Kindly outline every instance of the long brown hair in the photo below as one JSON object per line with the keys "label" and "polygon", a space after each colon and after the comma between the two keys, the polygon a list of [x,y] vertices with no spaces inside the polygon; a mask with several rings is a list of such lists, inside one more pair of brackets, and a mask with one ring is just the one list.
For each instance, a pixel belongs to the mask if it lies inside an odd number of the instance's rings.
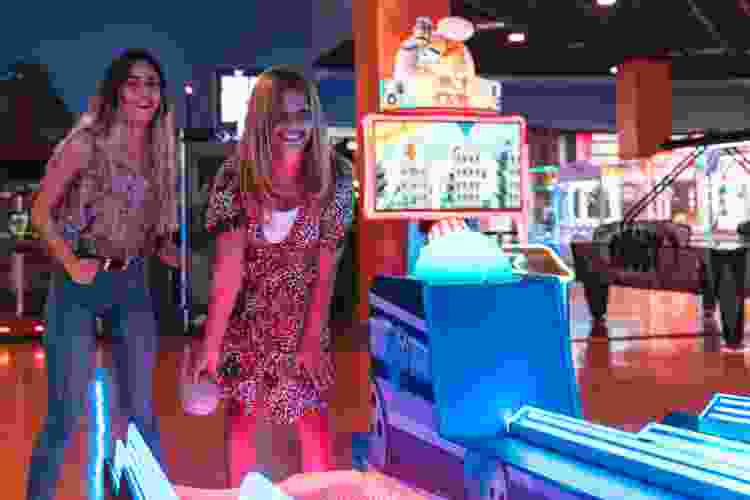
{"label": "long brown hair", "polygon": [[305,151],[302,176],[305,195],[318,204],[329,197],[333,190],[334,175],[318,92],[313,82],[306,79],[301,72],[287,67],[276,67],[266,71],[259,76],[248,103],[248,108],[243,135],[238,145],[236,159],[240,169],[241,189],[247,200],[246,209],[250,205],[261,208],[264,215],[273,208],[272,194],[274,190],[271,140],[274,126],[282,105],[283,93],[289,90],[295,90],[304,94],[312,116],[312,124],[311,137]]}
{"label": "long brown hair", "polygon": [[[166,94],[167,83],[160,62],[149,52],[142,49],[128,49],[110,64],[106,71],[104,79],[99,84],[96,97],[91,100],[87,118],[90,122],[83,128],[88,128],[107,142],[116,142],[119,138],[115,137],[121,90],[129,77],[130,68],[137,63],[145,63],[152,67],[159,76],[160,94],[160,105],[149,126],[150,138],[148,151],[151,156],[151,164],[154,170],[152,178],[156,185],[157,195],[162,207],[160,211],[156,229],[157,235],[166,235],[177,230],[177,193],[176,130],[174,120],[174,114]],[[113,161],[108,161],[113,176],[115,166]]]}

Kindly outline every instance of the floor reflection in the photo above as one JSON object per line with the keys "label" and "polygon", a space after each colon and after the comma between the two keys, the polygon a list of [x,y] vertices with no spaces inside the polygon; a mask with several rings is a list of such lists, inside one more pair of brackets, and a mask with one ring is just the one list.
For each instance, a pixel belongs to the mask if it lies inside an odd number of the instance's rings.
{"label": "floor reflection", "polygon": [[[585,417],[591,421],[633,431],[674,411],[699,413],[716,391],[750,396],[750,353],[726,353],[722,351],[717,318],[702,318],[699,298],[684,294],[613,288],[611,294],[608,324],[593,324],[580,289],[571,290],[571,309],[572,354],[581,392]],[[157,410],[162,417],[163,439],[167,465],[173,480],[189,486],[219,489],[225,485],[224,422],[221,413],[206,417],[188,417],[181,413],[177,391],[178,364],[182,358],[183,339],[167,337],[163,339],[155,389]],[[24,480],[33,437],[40,427],[46,410],[45,361],[38,343],[0,344],[0,398],[4,411],[0,413],[0,435],[6,444],[0,450],[0,458],[7,498],[23,498]],[[296,436],[288,429],[264,429],[264,435],[273,439],[261,439],[259,450],[276,478],[297,472],[299,460]],[[85,419],[70,448],[60,487],[60,500],[85,498],[86,424]],[[337,449],[341,457],[347,456],[341,441]]]}

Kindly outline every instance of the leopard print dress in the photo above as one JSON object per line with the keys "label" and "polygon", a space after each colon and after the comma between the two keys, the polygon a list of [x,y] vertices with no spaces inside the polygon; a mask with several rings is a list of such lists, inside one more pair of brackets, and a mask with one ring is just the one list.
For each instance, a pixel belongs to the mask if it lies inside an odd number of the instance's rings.
{"label": "leopard print dress", "polygon": [[[335,194],[328,205],[316,210],[308,203],[301,206],[286,238],[277,243],[270,243],[260,246],[248,245],[243,280],[223,341],[218,381],[231,412],[247,415],[254,414],[259,396],[265,395],[267,418],[273,423],[291,424],[304,414],[326,408],[326,387],[319,391],[306,373],[298,368],[296,358],[307,312],[310,291],[317,278],[317,254],[323,247],[334,253],[352,219],[352,177],[341,176],[336,179]],[[206,228],[213,233],[241,228],[260,235],[262,228],[259,224],[248,220],[241,203],[239,170],[231,160],[221,168],[214,181],[206,215]],[[326,326],[321,336],[325,362],[332,363],[330,348],[330,332]]]}

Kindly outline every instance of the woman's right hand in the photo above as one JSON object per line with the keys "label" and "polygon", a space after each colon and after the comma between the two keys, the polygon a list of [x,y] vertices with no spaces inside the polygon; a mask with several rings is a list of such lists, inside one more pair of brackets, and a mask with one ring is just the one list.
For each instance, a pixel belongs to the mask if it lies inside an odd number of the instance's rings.
{"label": "woman's right hand", "polygon": [[100,261],[93,259],[76,259],[73,264],[66,269],[71,278],[75,283],[83,285],[88,285],[92,284],[100,268]]}
{"label": "woman's right hand", "polygon": [[437,223],[433,224],[429,231],[428,236],[429,241],[432,241],[440,237],[448,234],[465,230],[468,228],[464,219],[454,218],[448,218],[438,221]]}
{"label": "woman's right hand", "polygon": [[206,337],[200,344],[194,355],[191,370],[192,379],[194,383],[199,383],[203,377],[207,376],[215,380],[217,376],[220,353],[220,347],[218,343]]}

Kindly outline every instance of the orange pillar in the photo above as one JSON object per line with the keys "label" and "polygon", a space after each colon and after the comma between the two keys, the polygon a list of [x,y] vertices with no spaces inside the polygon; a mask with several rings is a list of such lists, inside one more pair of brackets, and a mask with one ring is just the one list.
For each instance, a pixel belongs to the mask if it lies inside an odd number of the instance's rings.
{"label": "orange pillar", "polygon": [[[425,16],[433,18],[433,22],[450,15],[450,0],[358,0],[352,3],[357,106],[356,113],[358,126],[365,114],[379,111],[379,81],[392,76],[396,52],[401,43],[410,35],[417,17]],[[369,316],[369,291],[372,280],[378,274],[404,275],[406,271],[407,222],[370,222],[359,217],[358,248],[360,305],[358,313],[360,321],[366,321]],[[351,352],[339,353],[337,357],[337,387],[332,408],[337,430],[341,432],[369,432],[372,409],[370,402],[370,355],[368,350],[352,349]],[[362,155],[357,155],[358,179],[364,179]],[[358,127],[358,143],[363,144],[360,127]]]}
{"label": "orange pillar", "polygon": [[616,115],[620,158],[628,160],[633,159],[647,158],[659,151],[659,145],[669,140],[672,133],[672,94],[671,63],[667,60],[655,58],[633,58],[625,61],[619,68],[617,76],[616,95]]}

